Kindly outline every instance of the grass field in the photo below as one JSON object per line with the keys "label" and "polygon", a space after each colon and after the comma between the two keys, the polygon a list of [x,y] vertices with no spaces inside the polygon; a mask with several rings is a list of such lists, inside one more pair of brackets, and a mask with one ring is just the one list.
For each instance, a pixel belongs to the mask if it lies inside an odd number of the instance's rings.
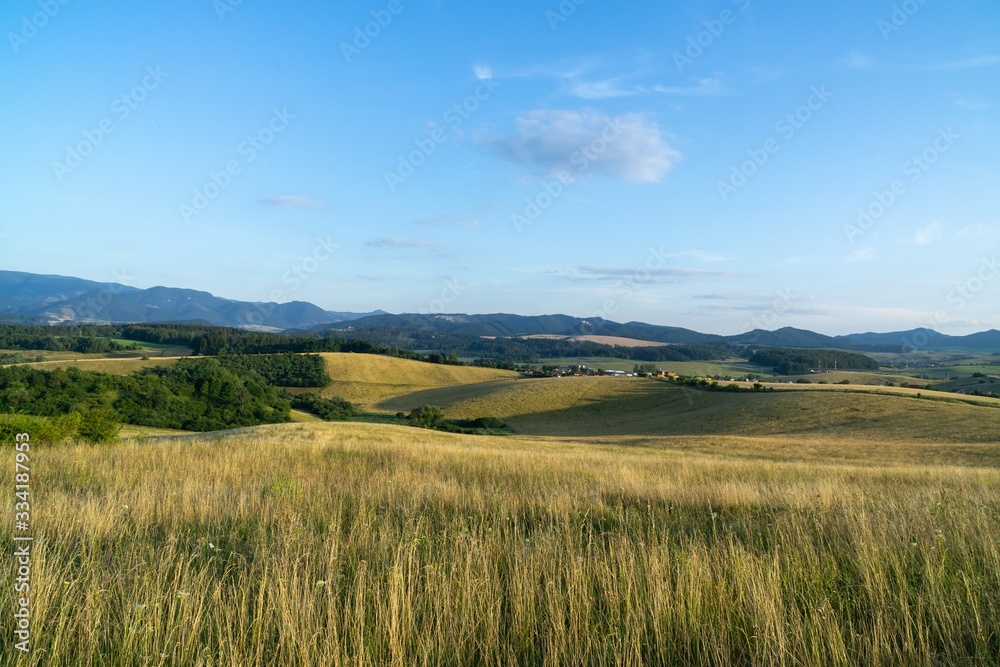
{"label": "grass field", "polygon": [[880,388],[834,385],[785,385],[772,392],[706,392],[649,379],[586,377],[578,378],[523,379],[468,387],[452,387],[399,396],[376,406],[387,412],[406,411],[423,404],[440,405],[451,418],[500,417],[520,434],[582,437],[621,435],[725,435],[758,436],[805,434],[815,437],[868,437],[875,432],[884,439],[904,439],[910,441],[941,441],[977,443],[995,441],[1000,430],[1000,400],[983,398],[981,406],[967,404],[951,393],[921,392],[900,388]]}
{"label": "grass field", "polygon": [[143,359],[139,357],[107,357],[81,356],[63,360],[35,362],[26,365],[43,370],[50,371],[59,368],[65,369],[71,367],[75,367],[82,370],[109,373],[119,375],[129,375],[137,370],[159,366],[169,366],[175,364],[181,357],[152,357],[148,359]]}
{"label": "grass field", "polygon": [[519,376],[517,372],[483,368],[432,364],[385,356],[344,353],[323,353],[329,375],[333,378],[333,383],[321,391],[323,396],[340,396],[364,408],[369,408],[392,397],[434,388],[484,383],[515,378]]}
{"label": "grass field", "polygon": [[[569,439],[471,437],[369,424],[290,424],[223,434],[156,438],[104,446],[65,445],[32,451],[33,534],[31,588],[33,654],[23,660],[12,650],[0,651],[0,665],[762,665],[992,665],[1000,661],[1000,445],[992,441],[972,460],[949,440],[935,444],[954,465],[887,465],[870,440],[840,438],[838,448],[858,464],[835,463],[820,455],[800,464],[760,460],[754,453],[769,441],[731,438],[726,455],[691,452],[704,438],[675,439],[676,447],[582,443]],[[2,615],[0,633],[11,643],[13,618]],[[0,605],[13,610],[13,586],[3,587]],[[13,522],[13,502],[0,504],[0,521]],[[0,548],[12,553],[10,531],[2,532]]]}

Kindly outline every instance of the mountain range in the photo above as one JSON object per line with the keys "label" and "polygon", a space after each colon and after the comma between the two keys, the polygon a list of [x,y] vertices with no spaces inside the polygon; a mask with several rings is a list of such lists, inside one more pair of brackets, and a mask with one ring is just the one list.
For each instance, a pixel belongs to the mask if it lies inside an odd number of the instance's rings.
{"label": "mountain range", "polygon": [[358,333],[368,329],[406,329],[441,335],[504,337],[536,335],[578,336],[591,335],[622,337],[661,343],[688,344],[721,342],[792,347],[833,347],[872,351],[898,349],[944,350],[951,349],[1000,351],[1000,331],[994,329],[965,336],[951,336],[924,328],[888,333],[873,332],[834,336],[788,327],[770,331],[760,329],[733,336],[707,334],[679,327],[655,325],[639,322],[618,323],[600,318],[585,319],[563,315],[528,316],[509,314],[390,314],[380,310],[367,313],[327,311],[309,302],[248,302],[221,298],[204,291],[157,286],[145,290],[116,283],[103,283],[77,278],[0,270],[0,316],[7,321],[55,324],[72,323],[186,322],[274,331],[306,328],[318,333],[337,330]]}
{"label": "mountain range", "polygon": [[145,290],[116,283],[103,283],[78,278],[7,271],[0,271],[0,312],[12,320],[51,324],[70,323],[198,322],[215,325],[275,331],[307,328],[322,324],[343,322],[367,315],[380,315],[384,312],[356,313],[328,311],[308,302],[296,301],[281,304],[272,302],[247,302],[221,298],[204,291],[156,286]]}

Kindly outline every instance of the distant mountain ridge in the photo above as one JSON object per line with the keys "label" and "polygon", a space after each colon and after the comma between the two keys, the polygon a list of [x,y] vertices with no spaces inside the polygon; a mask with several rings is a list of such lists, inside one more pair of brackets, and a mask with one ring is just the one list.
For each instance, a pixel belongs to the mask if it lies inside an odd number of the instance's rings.
{"label": "distant mountain ridge", "polygon": [[158,286],[146,289],[69,277],[0,270],[0,322],[85,323],[201,322],[213,325],[268,330],[309,329],[318,333],[341,330],[358,332],[367,329],[410,329],[426,333],[484,337],[510,337],[536,335],[582,336],[587,335],[611,336],[673,344],[728,343],[807,348],[835,347],[864,351],[876,351],[902,348],[924,350],[962,349],[1000,351],[1000,331],[994,329],[965,336],[951,336],[924,328],[888,333],[869,332],[837,336],[829,336],[806,330],[789,327],[768,331],[760,329],[732,336],[701,333],[690,329],[637,322],[618,323],[601,318],[579,318],[561,314],[530,316],[503,313],[481,314],[390,314],[380,310],[366,313],[328,311],[302,300],[285,303],[239,301],[218,297],[203,291]]}
{"label": "distant mountain ridge", "polygon": [[221,326],[275,330],[306,329],[317,325],[344,322],[359,317],[382,314],[383,311],[360,313],[326,311],[311,303],[296,301],[280,304],[272,302],[249,302],[225,299],[203,291],[157,286],[145,290],[116,283],[103,283],[70,277],[42,275],[0,270],[0,314],[53,324],[66,323],[200,322]]}
{"label": "distant mountain ridge", "polygon": [[317,330],[407,329],[438,334],[501,337],[527,336],[543,334],[565,336],[612,336],[672,344],[726,343],[802,348],[842,348],[863,351],[888,351],[899,348],[924,350],[967,349],[1000,351],[1000,330],[991,330],[964,336],[952,336],[921,328],[903,332],[853,334],[838,336],[830,336],[792,327],[785,327],[773,331],[757,330],[730,336],[703,333],[680,327],[655,325],[639,322],[618,323],[600,318],[579,318],[563,315],[525,316],[501,313],[475,315],[457,314],[385,314],[359,318],[346,322],[320,326]]}

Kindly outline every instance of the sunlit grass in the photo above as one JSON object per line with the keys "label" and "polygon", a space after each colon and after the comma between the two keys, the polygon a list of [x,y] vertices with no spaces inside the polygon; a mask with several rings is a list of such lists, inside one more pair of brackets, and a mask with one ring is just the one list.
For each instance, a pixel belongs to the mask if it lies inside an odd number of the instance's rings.
{"label": "sunlit grass", "polygon": [[[995,664],[1000,654],[1000,471],[971,467],[878,465],[879,453],[862,441],[841,443],[868,455],[863,465],[758,461],[734,439],[729,456],[603,443],[456,436],[401,427],[360,424],[291,424],[228,434],[126,442],[110,446],[58,445],[34,450],[33,663],[4,650],[0,664],[76,665],[601,664],[810,665]],[[2,616],[0,634],[11,638],[11,617]],[[6,586],[0,604],[12,610],[12,587]],[[11,525],[12,503],[3,504],[0,519]],[[13,544],[5,531],[0,546],[9,554]]]}

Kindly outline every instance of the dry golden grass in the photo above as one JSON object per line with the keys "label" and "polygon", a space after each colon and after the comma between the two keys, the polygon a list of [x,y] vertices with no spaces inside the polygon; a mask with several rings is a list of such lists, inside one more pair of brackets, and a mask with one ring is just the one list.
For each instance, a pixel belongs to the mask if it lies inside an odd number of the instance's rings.
{"label": "dry golden grass", "polygon": [[[459,436],[399,427],[358,424],[293,424],[226,434],[125,442],[107,447],[68,445],[33,451],[35,549],[31,593],[34,651],[27,661],[5,648],[0,665],[640,665],[987,665],[1000,661],[1000,473],[995,468],[886,466],[866,440],[840,442],[866,461],[861,465],[774,462],[632,446],[584,445],[570,441]],[[732,441],[730,455],[753,457],[753,445]],[[13,586],[3,587],[0,605],[13,609]],[[10,643],[12,618],[2,615],[0,633]],[[11,526],[13,503],[2,504],[0,520]],[[0,547],[11,553],[10,532],[2,532]]]}
{"label": "dry golden grass", "polygon": [[661,381],[639,378],[578,377],[574,378],[523,379],[484,385],[430,390],[394,398],[378,405],[386,411],[407,410],[423,404],[439,405],[452,418],[502,417],[520,434],[581,437],[632,435],[706,435],[763,436],[791,435],[831,439],[875,439],[905,442],[997,442],[1000,428],[1000,400],[982,398],[983,406],[964,403],[970,397],[924,391],[920,399],[916,390],[828,385],[787,385],[780,391],[727,393],[697,390]]}
{"label": "dry golden grass", "polygon": [[42,370],[51,371],[59,368],[64,369],[75,367],[86,371],[103,372],[118,375],[130,375],[137,370],[159,366],[171,366],[183,357],[152,357],[146,360],[139,357],[126,358],[122,357],[105,357],[79,356],[74,358],[51,361],[35,362],[25,365]]}
{"label": "dry golden grass", "polygon": [[393,397],[427,389],[460,385],[470,385],[519,377],[515,372],[494,369],[433,364],[377,355],[342,353],[323,353],[329,375],[333,378],[332,384],[322,390],[322,396],[340,396],[363,407],[368,408]]}

